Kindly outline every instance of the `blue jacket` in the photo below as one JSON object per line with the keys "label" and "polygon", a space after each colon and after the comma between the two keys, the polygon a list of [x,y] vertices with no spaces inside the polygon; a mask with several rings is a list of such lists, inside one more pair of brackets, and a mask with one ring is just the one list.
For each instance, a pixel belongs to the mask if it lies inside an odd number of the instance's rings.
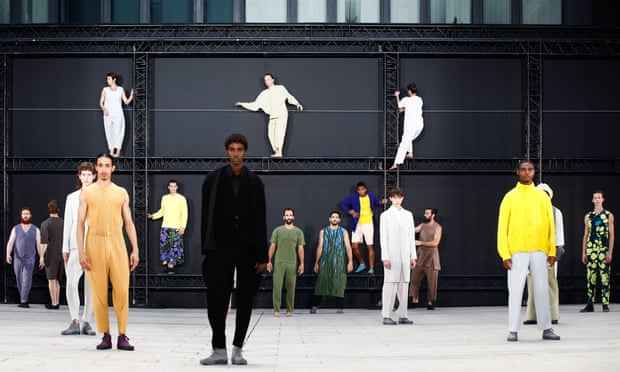
{"label": "blue jacket", "polygon": [[[340,203],[341,208],[347,213],[351,210],[356,211],[359,215],[360,211],[360,206],[359,195],[358,193],[354,193]],[[381,204],[379,200],[372,192],[368,191],[367,194],[370,200],[370,207],[373,212],[375,208]],[[352,222],[352,231],[355,231],[358,221],[359,217],[355,218],[351,216]]]}

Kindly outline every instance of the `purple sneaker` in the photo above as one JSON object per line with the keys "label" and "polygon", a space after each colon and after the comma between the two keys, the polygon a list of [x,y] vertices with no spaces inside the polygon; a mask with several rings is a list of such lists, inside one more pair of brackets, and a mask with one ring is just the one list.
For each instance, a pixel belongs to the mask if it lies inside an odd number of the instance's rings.
{"label": "purple sneaker", "polygon": [[99,350],[103,350],[110,349],[112,348],[111,337],[109,333],[104,333],[101,343],[96,346],[96,349]]}
{"label": "purple sneaker", "polygon": [[134,346],[129,343],[129,338],[125,335],[123,334],[118,336],[117,343],[117,349],[121,350],[132,351],[134,350]]}

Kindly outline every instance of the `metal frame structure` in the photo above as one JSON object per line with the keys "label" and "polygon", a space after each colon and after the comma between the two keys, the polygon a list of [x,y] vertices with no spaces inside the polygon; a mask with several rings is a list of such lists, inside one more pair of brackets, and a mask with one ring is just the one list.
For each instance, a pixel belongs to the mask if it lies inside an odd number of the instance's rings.
{"label": "metal frame structure", "polygon": [[[31,158],[11,157],[9,150],[10,69],[12,58],[20,56],[42,56],[113,55],[133,57],[135,95],[132,157],[118,159],[117,172],[131,174],[133,181],[133,201],[140,248],[146,247],[148,226],[145,215],[148,209],[149,176],[153,174],[205,172],[227,164],[224,158],[152,157],[150,151],[149,105],[151,101],[151,65],[154,58],[161,56],[229,55],[242,56],[324,56],[383,57],[384,119],[384,156],[365,158],[250,158],[245,162],[249,168],[264,174],[350,173],[383,175],[385,188],[399,185],[399,174],[513,172],[517,159],[464,159],[419,158],[400,167],[398,172],[387,172],[388,160],[392,158],[399,140],[399,119],[392,93],[399,87],[400,57],[413,55],[516,56],[523,59],[525,83],[526,121],[524,125],[524,148],[526,157],[538,161],[540,172],[620,174],[620,159],[545,159],[542,155],[542,59],[551,56],[600,56],[616,58],[620,56],[620,29],[557,26],[549,27],[527,26],[328,24],[242,24],[216,25],[208,24],[166,25],[17,25],[0,28],[0,53],[3,57],[0,72],[2,111],[0,115],[0,145],[3,156],[2,171],[3,206],[0,215],[4,236],[7,237],[8,189],[10,175],[17,173],[73,172],[77,158]],[[148,249],[141,249],[141,263],[133,276],[132,305],[149,305],[149,288],[201,288],[205,285],[199,275],[165,277],[148,273]],[[475,278],[450,278],[451,287],[467,289],[472,285],[480,288],[501,289],[505,284],[503,280],[485,277]],[[377,284],[365,282],[366,288],[371,289]],[[4,271],[5,297],[7,276]]]}

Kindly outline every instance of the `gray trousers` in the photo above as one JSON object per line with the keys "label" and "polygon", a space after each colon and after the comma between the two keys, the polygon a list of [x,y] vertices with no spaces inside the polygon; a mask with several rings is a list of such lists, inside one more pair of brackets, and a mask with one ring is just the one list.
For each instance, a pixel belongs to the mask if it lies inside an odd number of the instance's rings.
{"label": "gray trousers", "polygon": [[31,289],[32,283],[32,278],[35,260],[34,256],[27,258],[20,258],[15,255],[13,262],[14,272],[15,272],[17,288],[20,295],[20,302],[24,303],[29,302],[29,294]]}

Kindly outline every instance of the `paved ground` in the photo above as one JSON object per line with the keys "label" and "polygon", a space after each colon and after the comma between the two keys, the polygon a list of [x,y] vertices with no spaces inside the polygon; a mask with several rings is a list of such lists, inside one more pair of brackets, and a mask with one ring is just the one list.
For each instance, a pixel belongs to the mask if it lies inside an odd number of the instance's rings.
{"label": "paved ground", "polygon": [[[401,371],[517,371],[620,371],[620,305],[612,303],[610,313],[602,313],[598,304],[596,313],[580,314],[578,305],[561,305],[561,321],[554,328],[561,337],[562,341],[541,341],[541,333],[533,326],[523,326],[517,343],[506,343],[507,307],[468,307],[438,308],[434,311],[411,308],[409,314],[415,325],[383,326],[379,310],[345,309],[345,314],[336,314],[335,309],[320,309],[317,315],[309,315],[307,309],[298,309],[293,317],[274,318],[268,308],[254,311],[248,342],[244,350],[249,366],[200,366],[199,359],[207,356],[210,350],[210,333],[205,309],[156,309],[130,308],[128,335],[137,349],[132,352],[113,350],[99,351],[94,349],[101,336],[61,336],[59,332],[68,325],[68,311],[66,305],[55,311],[45,309],[43,305],[34,305],[29,309],[21,309],[13,304],[0,304],[0,372],[17,371],[180,371],[233,368],[257,371],[384,371],[391,367]],[[228,338],[232,340],[233,318],[229,317]]]}

